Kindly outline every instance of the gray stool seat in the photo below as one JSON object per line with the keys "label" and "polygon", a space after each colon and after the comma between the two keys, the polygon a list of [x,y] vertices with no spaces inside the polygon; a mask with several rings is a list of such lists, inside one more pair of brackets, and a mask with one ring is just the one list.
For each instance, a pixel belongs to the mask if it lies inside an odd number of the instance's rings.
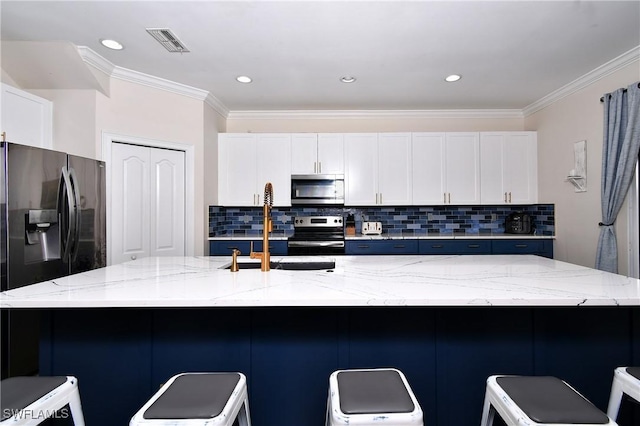
{"label": "gray stool seat", "polygon": [[0,423],[15,425],[36,425],[51,417],[72,418],[75,426],[84,426],[84,421],[76,378],[72,376],[21,376],[4,379],[0,383]]}
{"label": "gray stool seat", "polygon": [[379,371],[342,371],[337,374],[338,385],[340,394],[340,406],[343,412],[347,414],[382,413],[393,413],[412,412],[415,407],[407,390],[398,372],[393,370],[381,370]]}
{"label": "gray stool seat", "polygon": [[627,373],[639,380],[640,380],[640,367],[627,367],[626,370]]}
{"label": "gray stool seat", "polygon": [[242,373],[234,372],[191,372],[178,374],[170,378],[143,406],[131,419],[130,426],[152,425],[157,426],[176,426],[181,425],[188,426],[230,426],[234,425],[250,426],[246,378]]}
{"label": "gray stool seat", "polygon": [[389,368],[365,369],[339,370],[332,373],[329,378],[329,394],[327,403],[326,426],[346,426],[350,425],[367,426],[381,426],[386,424],[396,426],[423,426],[423,412],[403,373],[397,369]]}
{"label": "gray stool seat", "polygon": [[604,413],[558,378],[546,376],[540,377],[536,376],[530,377],[526,376],[520,377],[497,377],[497,382],[518,406],[533,420],[538,423],[575,424],[607,424],[610,420]]}
{"label": "gray stool seat", "polygon": [[547,376],[503,376],[496,375],[488,377],[486,384],[486,391],[481,422],[481,426],[492,426],[496,412],[507,426],[559,426],[564,425],[581,426],[600,425],[617,426],[613,421],[567,383],[555,377]]}
{"label": "gray stool seat", "polygon": [[222,411],[239,381],[241,376],[237,373],[221,373],[219,374],[202,374],[184,375],[177,378],[173,383],[143,414],[144,419],[200,419],[217,417]]}

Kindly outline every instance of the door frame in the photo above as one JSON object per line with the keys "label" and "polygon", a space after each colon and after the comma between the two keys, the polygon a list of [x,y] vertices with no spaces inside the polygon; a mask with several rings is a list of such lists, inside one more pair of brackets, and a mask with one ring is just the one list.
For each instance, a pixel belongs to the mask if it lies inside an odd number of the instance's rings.
{"label": "door frame", "polygon": [[195,147],[188,145],[173,142],[150,139],[106,132],[102,132],[102,157],[106,165],[106,196],[108,209],[106,217],[107,231],[107,265],[111,265],[112,253],[111,212],[110,214],[111,198],[111,186],[112,172],[111,167],[112,149],[114,143],[122,143],[155,148],[176,150],[184,152],[185,158],[185,256],[193,256],[195,244],[195,183],[194,179],[195,173]]}

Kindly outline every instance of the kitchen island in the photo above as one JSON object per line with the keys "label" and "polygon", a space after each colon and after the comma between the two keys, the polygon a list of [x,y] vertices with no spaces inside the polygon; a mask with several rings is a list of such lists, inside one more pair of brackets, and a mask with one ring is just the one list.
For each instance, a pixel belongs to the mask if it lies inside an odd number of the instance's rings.
{"label": "kitchen island", "polygon": [[[340,368],[395,366],[405,372],[425,413],[425,425],[454,426],[479,424],[486,377],[491,374],[554,374],[572,383],[599,407],[605,409],[614,367],[640,363],[640,280],[531,255],[445,256],[338,256],[333,269],[309,271],[242,269],[234,274],[224,268],[230,264],[230,257],[174,258],[147,258],[0,293],[0,306],[5,309],[39,309],[42,313],[41,374],[76,374],[89,425],[123,425],[164,380],[179,371],[243,371],[247,376],[253,425],[323,425],[329,373]],[[272,257],[272,262],[309,260]]]}

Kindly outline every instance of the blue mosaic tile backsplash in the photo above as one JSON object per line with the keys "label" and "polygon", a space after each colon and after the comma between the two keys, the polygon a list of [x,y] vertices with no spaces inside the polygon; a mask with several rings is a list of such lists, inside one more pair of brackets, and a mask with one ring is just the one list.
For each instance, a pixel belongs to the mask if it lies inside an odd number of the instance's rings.
{"label": "blue mosaic tile backsplash", "polygon": [[[500,234],[504,232],[505,217],[514,212],[524,212],[531,215],[537,235],[555,236],[554,204],[538,204],[522,206],[429,206],[377,207],[296,207],[272,209],[273,235],[288,236],[293,234],[293,219],[298,216],[329,215],[338,215],[346,218],[347,214],[353,214],[356,221],[356,232],[360,232],[363,221],[382,221],[383,234],[409,236],[420,236],[431,235],[435,236]],[[259,236],[262,231],[262,207],[239,207],[235,208],[214,206],[209,206],[209,237],[238,236]]]}

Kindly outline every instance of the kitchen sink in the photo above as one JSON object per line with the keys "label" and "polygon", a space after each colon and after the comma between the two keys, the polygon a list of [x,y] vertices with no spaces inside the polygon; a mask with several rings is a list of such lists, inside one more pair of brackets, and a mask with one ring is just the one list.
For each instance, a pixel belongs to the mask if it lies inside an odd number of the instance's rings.
{"label": "kitchen sink", "polygon": [[[335,268],[335,261],[322,260],[324,261],[290,261],[270,262],[270,266],[271,270],[299,270],[303,271],[318,270],[329,270]],[[261,263],[259,262],[238,262],[239,269],[261,269]],[[224,269],[230,269],[231,265],[227,265]]]}

